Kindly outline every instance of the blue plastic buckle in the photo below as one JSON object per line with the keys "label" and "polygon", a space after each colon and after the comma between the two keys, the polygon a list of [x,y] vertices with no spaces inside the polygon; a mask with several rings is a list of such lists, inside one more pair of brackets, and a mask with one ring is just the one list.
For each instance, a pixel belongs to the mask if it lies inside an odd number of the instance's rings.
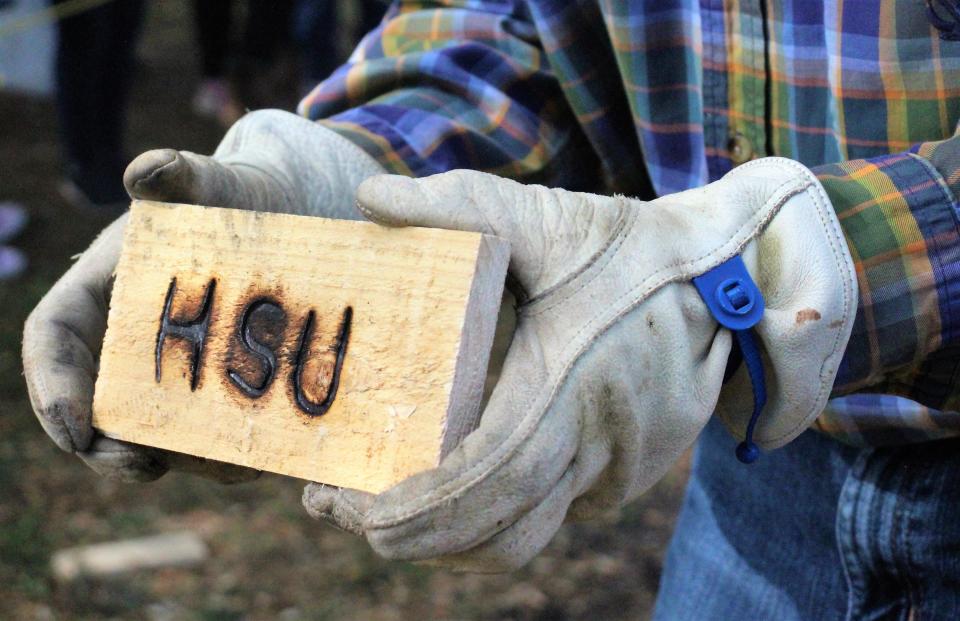
{"label": "blue plastic buckle", "polygon": [[762,318],[766,306],[762,294],[750,276],[739,254],[692,280],[712,315],[720,325],[732,331],[740,347],[752,384],[754,400],[754,408],[746,430],[744,441],[737,446],[736,453],[738,459],[744,463],[753,463],[759,456],[759,449],[753,441],[753,433],[760,414],[766,402],[765,378],[761,356],[752,329]]}
{"label": "blue plastic buckle", "polygon": [[714,318],[723,326],[731,330],[747,330],[759,323],[765,308],[764,298],[750,276],[739,254],[692,280]]}

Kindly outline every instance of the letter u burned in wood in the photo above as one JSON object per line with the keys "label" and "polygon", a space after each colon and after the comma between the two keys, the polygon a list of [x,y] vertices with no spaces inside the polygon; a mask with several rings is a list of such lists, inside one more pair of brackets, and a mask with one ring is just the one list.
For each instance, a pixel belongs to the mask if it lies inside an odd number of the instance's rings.
{"label": "letter u burned in wood", "polygon": [[330,484],[377,492],[412,474],[434,466],[476,425],[487,363],[510,250],[506,241],[480,234],[418,228],[392,229],[364,223],[140,201],[134,202],[114,287],[94,403],[94,426],[111,437]]}
{"label": "letter u burned in wood", "polygon": [[312,310],[308,313],[298,343],[296,363],[292,377],[296,403],[303,411],[312,416],[319,416],[325,413],[331,406],[338,390],[341,371],[349,339],[353,313],[352,308],[348,306],[343,313],[335,344],[332,350],[335,362],[328,385],[325,396],[322,401],[316,402],[310,400],[305,393],[303,383],[303,374],[315,321],[315,314]]}

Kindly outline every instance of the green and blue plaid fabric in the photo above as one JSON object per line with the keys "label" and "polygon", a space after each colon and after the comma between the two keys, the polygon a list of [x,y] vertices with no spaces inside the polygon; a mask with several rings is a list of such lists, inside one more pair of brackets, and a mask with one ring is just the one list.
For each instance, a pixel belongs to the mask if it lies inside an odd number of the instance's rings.
{"label": "green and blue plaid fabric", "polygon": [[960,115],[960,42],[941,38],[921,0],[545,0],[515,1],[451,0],[444,2],[399,2],[362,42],[349,61],[303,100],[300,112],[351,139],[393,172],[421,176],[458,168],[470,168],[545,184],[651,196],[702,186],[752,157],[780,154],[814,168],[834,202],[856,264],[860,288],[860,310],[829,408],[817,422],[818,429],[851,443],[878,445],[960,435],[960,240],[956,197],[960,187],[960,139],[952,137]]}

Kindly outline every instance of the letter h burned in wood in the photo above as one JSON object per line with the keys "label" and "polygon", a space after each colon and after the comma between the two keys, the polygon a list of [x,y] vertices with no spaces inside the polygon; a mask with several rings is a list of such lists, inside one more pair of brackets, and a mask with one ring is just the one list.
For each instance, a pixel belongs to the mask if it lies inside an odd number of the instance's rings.
{"label": "letter h burned in wood", "polygon": [[196,390],[199,379],[199,374],[204,347],[210,324],[212,301],[216,283],[216,279],[211,279],[205,290],[199,310],[194,318],[186,321],[176,321],[171,316],[174,295],[176,291],[176,278],[173,278],[168,288],[161,317],[155,353],[155,379],[159,383],[161,379],[162,367],[162,355],[165,342],[169,338],[173,338],[188,341],[192,346],[190,365],[190,382],[191,390]]}

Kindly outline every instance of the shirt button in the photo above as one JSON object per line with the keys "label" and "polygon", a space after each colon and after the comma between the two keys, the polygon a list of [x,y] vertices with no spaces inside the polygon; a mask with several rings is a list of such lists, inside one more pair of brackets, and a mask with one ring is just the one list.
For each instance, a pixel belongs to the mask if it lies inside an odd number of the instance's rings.
{"label": "shirt button", "polygon": [[728,142],[728,149],[732,163],[736,166],[751,160],[753,156],[753,148],[749,140],[741,133],[737,132],[732,136]]}

